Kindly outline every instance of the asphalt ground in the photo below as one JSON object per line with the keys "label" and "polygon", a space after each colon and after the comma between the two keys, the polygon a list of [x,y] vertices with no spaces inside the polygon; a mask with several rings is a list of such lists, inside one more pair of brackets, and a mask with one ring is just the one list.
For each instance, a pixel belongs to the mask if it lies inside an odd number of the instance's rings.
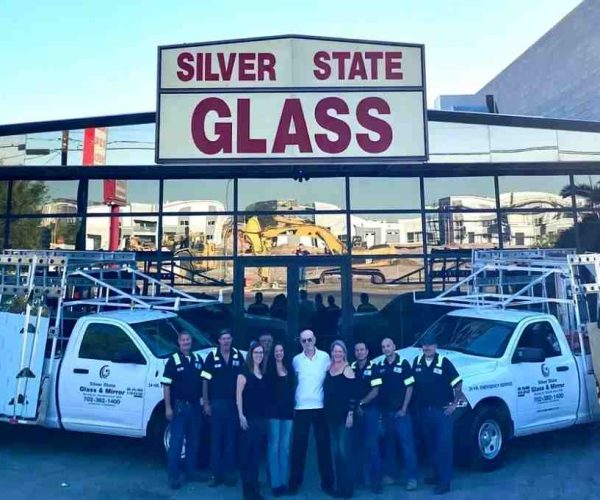
{"label": "asphalt ground", "polygon": [[[200,483],[185,484],[181,490],[173,492],[167,488],[166,475],[162,461],[151,453],[144,441],[98,435],[69,433],[38,428],[12,427],[1,425],[0,430],[0,500],[37,499],[87,499],[91,500],[134,499],[146,500],[216,498],[220,500],[241,499],[240,487],[211,489]],[[460,469],[456,471],[452,492],[440,498],[465,500],[522,499],[532,500],[573,499],[583,500],[600,498],[600,426],[593,425],[522,438],[513,442],[503,468],[494,472],[482,473]],[[417,492],[405,492],[401,485],[386,487],[383,495],[377,496],[365,491],[356,491],[355,499],[375,498],[382,500],[401,498],[418,500],[433,497],[430,487],[420,484]],[[314,450],[309,449],[306,478],[300,494],[294,498],[301,500],[320,498],[328,498],[320,492]]]}

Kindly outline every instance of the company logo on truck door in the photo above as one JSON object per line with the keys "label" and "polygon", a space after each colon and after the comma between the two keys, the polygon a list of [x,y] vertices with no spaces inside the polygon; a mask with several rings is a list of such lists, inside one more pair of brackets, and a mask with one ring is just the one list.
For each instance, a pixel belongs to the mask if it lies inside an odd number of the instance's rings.
{"label": "company logo on truck door", "polygon": [[99,373],[100,378],[105,379],[109,377],[110,375],[110,369],[108,365],[105,365],[101,367]]}
{"label": "company logo on truck door", "polygon": [[254,40],[167,47],[159,48],[157,147],[157,162],[168,162],[213,159],[361,158],[376,157],[426,160],[423,46],[415,45],[291,36]]}
{"label": "company logo on truck door", "polygon": [[549,377],[550,373],[550,372],[549,368],[545,363],[541,365],[541,370],[543,377]]}

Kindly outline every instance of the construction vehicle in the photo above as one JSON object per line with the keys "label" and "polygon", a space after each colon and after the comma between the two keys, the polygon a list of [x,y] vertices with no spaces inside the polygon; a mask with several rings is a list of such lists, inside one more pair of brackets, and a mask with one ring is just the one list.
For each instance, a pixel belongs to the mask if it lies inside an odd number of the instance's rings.
{"label": "construction vehicle", "polygon": [[0,338],[0,421],[16,424],[35,425],[66,430],[135,437],[148,437],[161,447],[168,445],[168,427],[164,415],[163,394],[160,381],[167,358],[178,349],[177,335],[180,330],[187,330],[193,337],[193,351],[204,357],[212,350],[212,343],[203,333],[178,315],[178,311],[212,305],[217,301],[197,299],[138,271],[133,253],[113,252],[15,251],[0,253],[0,318],[3,328]]}
{"label": "construction vehicle", "polygon": [[[600,290],[600,254],[578,255],[572,250],[481,250],[473,253],[470,275],[434,298],[414,299],[415,303],[446,306],[455,309],[436,321],[423,335],[436,335],[439,353],[452,361],[463,379],[463,389],[467,402],[456,422],[457,442],[460,453],[481,469],[492,469],[500,466],[508,442],[511,438],[558,429],[600,420],[600,407],[598,399],[598,376],[600,372],[600,337],[597,294]],[[418,340],[414,346],[397,351],[402,357],[411,361],[421,354]]]}

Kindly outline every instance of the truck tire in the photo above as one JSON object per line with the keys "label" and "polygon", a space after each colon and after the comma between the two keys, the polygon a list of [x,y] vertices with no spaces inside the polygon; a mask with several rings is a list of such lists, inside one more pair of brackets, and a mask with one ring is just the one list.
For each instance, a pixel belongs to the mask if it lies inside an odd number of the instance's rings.
{"label": "truck tire", "polygon": [[[168,423],[162,411],[157,411],[153,416],[149,424],[149,430],[147,436],[152,450],[166,462],[167,453],[169,448],[170,436],[170,431]],[[185,457],[185,440],[184,443],[181,456],[183,460]]]}
{"label": "truck tire", "polygon": [[510,423],[509,418],[502,409],[492,406],[484,406],[476,410],[473,418],[469,437],[470,441],[469,457],[471,466],[476,469],[482,471],[491,471],[500,467],[504,458],[509,435]]}

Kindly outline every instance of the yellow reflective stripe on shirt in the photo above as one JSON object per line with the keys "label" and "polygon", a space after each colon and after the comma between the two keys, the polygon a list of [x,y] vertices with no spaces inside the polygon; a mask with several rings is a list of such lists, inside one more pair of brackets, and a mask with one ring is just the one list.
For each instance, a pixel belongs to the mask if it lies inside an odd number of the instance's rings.
{"label": "yellow reflective stripe on shirt", "polygon": [[176,366],[179,366],[181,363],[181,359],[178,353],[174,353],[173,355],[173,359],[175,363]]}
{"label": "yellow reflective stripe on shirt", "polygon": [[461,377],[459,376],[452,381],[450,385],[453,387],[455,386],[462,381]]}
{"label": "yellow reflective stripe on shirt", "polygon": [[437,368],[442,368],[442,366],[444,359],[445,359],[443,355],[438,355],[438,359],[436,365]]}
{"label": "yellow reflective stripe on shirt", "polygon": [[413,376],[410,377],[404,380],[404,384],[407,386],[411,385],[415,383],[415,380]]}
{"label": "yellow reflective stripe on shirt", "polygon": [[171,379],[167,377],[163,376],[161,379],[161,384],[165,384],[168,385],[172,383],[172,379]]}
{"label": "yellow reflective stripe on shirt", "polygon": [[372,379],[370,384],[372,388],[383,384],[381,377],[376,379]]}
{"label": "yellow reflective stripe on shirt", "polygon": [[202,370],[200,376],[201,374],[201,377],[206,379],[207,380],[211,380],[212,378],[212,374],[209,373],[209,372]]}

